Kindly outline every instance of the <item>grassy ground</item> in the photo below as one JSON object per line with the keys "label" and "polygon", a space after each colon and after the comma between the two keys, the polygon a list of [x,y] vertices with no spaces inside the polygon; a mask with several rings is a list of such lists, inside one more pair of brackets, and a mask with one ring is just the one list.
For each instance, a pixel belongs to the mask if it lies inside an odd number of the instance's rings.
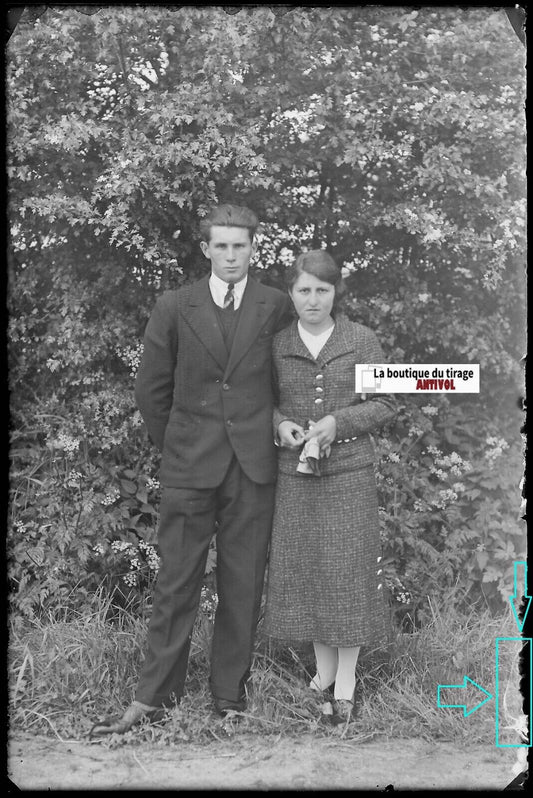
{"label": "grassy ground", "polygon": [[[494,695],[495,677],[495,638],[516,635],[509,612],[495,619],[486,611],[459,616],[450,609],[432,606],[432,621],[417,633],[394,633],[388,651],[363,652],[357,668],[357,714],[355,722],[335,730],[321,721],[320,698],[306,687],[313,672],[312,646],[299,649],[273,646],[259,636],[248,692],[248,710],[238,725],[219,720],[213,713],[208,687],[210,621],[203,616],[194,631],[186,693],[180,704],[160,726],[143,725],[129,732],[125,740],[148,739],[168,744],[182,740],[209,741],[229,734],[254,733],[264,735],[337,734],[348,740],[393,737],[494,743],[494,699],[465,719],[460,709],[444,709],[437,707],[437,685],[462,683],[465,674]],[[52,734],[62,739],[84,737],[95,720],[121,711],[132,699],[141,663],[146,624],[135,615],[123,610],[110,619],[109,603],[96,595],[92,608],[77,616],[50,617],[12,625],[9,649],[10,729]],[[520,713],[512,685],[506,710],[508,723],[513,724]],[[508,673],[515,674],[516,663],[508,663]]]}

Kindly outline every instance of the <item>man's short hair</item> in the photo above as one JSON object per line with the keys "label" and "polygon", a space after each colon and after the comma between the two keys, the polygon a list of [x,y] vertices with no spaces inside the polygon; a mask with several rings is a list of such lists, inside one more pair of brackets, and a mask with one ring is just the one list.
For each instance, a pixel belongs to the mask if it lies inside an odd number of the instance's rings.
{"label": "man's short hair", "polygon": [[229,204],[223,204],[212,207],[208,213],[200,222],[200,231],[202,240],[209,242],[212,226],[240,227],[245,228],[249,231],[250,239],[252,241],[259,224],[259,220],[255,213],[246,207]]}

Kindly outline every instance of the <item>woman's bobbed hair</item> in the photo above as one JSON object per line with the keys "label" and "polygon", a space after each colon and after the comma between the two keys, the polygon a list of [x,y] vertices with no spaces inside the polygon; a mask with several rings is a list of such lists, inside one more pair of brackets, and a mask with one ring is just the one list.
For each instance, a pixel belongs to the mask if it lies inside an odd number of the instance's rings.
{"label": "woman's bobbed hair", "polygon": [[342,272],[331,255],[326,250],[320,249],[301,253],[295,260],[288,269],[286,277],[289,289],[293,288],[300,275],[305,272],[314,276],[321,281],[326,282],[334,286],[335,290],[335,298],[333,308],[334,311],[338,309],[340,303],[346,292],[346,288],[342,276]]}

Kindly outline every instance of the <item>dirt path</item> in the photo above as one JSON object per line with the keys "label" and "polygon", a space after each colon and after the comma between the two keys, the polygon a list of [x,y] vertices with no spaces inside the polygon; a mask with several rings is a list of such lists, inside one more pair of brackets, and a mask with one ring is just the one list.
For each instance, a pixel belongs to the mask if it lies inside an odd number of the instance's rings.
{"label": "dirt path", "polygon": [[304,735],[298,738],[260,737],[256,735],[240,735],[230,740],[200,746],[189,742],[166,746],[152,744],[124,745],[114,748],[105,743],[69,740],[64,742],[47,737],[16,734],[9,743],[8,775],[14,785],[23,790],[174,789],[248,789],[253,790],[368,789],[385,790],[390,784],[396,789],[474,789],[503,790],[512,780],[517,751],[488,745],[458,746],[452,743],[431,743],[421,740],[384,740],[350,741]]}

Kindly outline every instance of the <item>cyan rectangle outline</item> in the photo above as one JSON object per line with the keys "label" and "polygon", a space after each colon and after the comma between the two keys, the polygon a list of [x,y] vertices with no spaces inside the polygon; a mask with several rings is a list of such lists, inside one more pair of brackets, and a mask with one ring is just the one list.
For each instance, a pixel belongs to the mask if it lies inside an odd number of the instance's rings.
{"label": "cyan rectangle outline", "polygon": [[532,638],[512,637],[500,637],[495,639],[495,667],[496,671],[495,676],[495,743],[497,747],[507,748],[524,747],[532,747],[531,734],[531,729],[529,732],[529,740],[527,743],[505,744],[499,743],[499,648],[500,641],[511,642],[517,642],[521,644],[521,647],[528,642],[530,647],[529,668],[529,709],[528,714],[531,719],[532,701],[532,694],[531,690],[532,684],[532,660],[531,656],[532,642]]}

